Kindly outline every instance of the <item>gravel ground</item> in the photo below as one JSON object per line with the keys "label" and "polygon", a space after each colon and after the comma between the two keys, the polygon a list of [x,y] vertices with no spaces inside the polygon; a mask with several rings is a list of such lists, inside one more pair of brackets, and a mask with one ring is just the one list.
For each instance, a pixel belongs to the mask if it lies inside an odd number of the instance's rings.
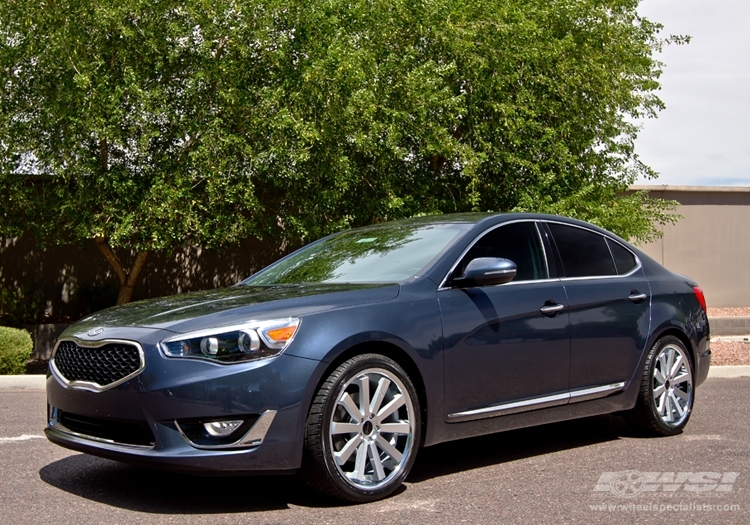
{"label": "gravel ground", "polygon": [[742,307],[724,308],[708,307],[707,312],[709,317],[750,317],[750,307]]}
{"label": "gravel ground", "polygon": [[711,366],[740,365],[750,365],[750,343],[730,341],[720,341],[711,343],[712,356],[711,361]]}
{"label": "gravel ground", "polygon": [[[738,341],[715,341],[711,343],[712,357],[711,364],[715,366],[736,365],[750,365],[750,344]],[[709,317],[750,317],[750,307],[718,308],[709,307],[707,310]]]}

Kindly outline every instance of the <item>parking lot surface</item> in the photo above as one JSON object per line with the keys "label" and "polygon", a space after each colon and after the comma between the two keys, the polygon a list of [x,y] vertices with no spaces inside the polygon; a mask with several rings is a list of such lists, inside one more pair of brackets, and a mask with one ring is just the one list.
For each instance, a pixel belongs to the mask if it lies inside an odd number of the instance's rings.
{"label": "parking lot surface", "polygon": [[750,524],[750,378],[733,379],[710,379],[698,388],[694,413],[683,435],[667,438],[645,438],[632,434],[618,416],[603,416],[459,441],[422,449],[404,488],[388,500],[362,505],[347,505],[325,499],[306,488],[295,476],[209,478],[138,468],[62,449],[44,440],[45,393],[37,391],[0,391],[0,524],[116,524],[189,522],[199,524],[261,523],[265,524],[310,523],[362,524],[427,523],[433,525],[463,523],[591,523]]}

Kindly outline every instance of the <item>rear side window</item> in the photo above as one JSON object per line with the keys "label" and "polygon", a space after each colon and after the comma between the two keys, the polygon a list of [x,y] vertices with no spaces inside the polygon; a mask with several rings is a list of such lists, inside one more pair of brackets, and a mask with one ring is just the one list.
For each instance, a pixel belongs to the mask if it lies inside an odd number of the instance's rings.
{"label": "rear side window", "polygon": [[606,241],[602,235],[588,230],[556,223],[549,223],[548,225],[553,237],[562,261],[564,277],[584,277],[617,275],[615,264]]}
{"label": "rear side window", "polygon": [[616,268],[619,275],[627,274],[635,268],[637,264],[635,257],[631,252],[617,242],[607,239],[608,244],[615,262]]}
{"label": "rear side window", "polygon": [[517,274],[514,281],[524,281],[548,278],[546,261],[537,228],[534,222],[519,222],[499,227],[482,236],[464,257],[454,273],[454,277],[462,275],[465,268],[472,259],[483,257],[503,258],[513,261],[517,267]]}

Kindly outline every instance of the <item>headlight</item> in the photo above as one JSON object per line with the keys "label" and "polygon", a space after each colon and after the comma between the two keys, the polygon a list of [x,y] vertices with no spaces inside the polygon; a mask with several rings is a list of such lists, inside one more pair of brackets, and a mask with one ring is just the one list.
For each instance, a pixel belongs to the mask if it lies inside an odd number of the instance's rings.
{"label": "headlight", "polygon": [[287,318],[278,320],[254,322],[186,333],[163,340],[160,344],[163,352],[169,357],[201,358],[215,360],[221,362],[239,362],[276,356],[285,350],[292,340],[299,325],[299,318]]}

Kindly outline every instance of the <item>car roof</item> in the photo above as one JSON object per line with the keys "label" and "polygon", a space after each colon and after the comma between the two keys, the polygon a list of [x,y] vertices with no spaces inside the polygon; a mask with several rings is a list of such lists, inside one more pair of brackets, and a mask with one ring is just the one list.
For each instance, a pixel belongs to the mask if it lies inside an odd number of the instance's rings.
{"label": "car roof", "polygon": [[348,231],[359,230],[367,230],[380,228],[458,224],[468,225],[467,233],[472,231],[472,235],[491,227],[502,223],[521,220],[535,220],[557,222],[578,226],[588,229],[617,240],[637,252],[639,256],[644,255],[627,240],[620,237],[612,232],[594,224],[581,220],[564,216],[539,213],[521,212],[467,212],[462,213],[427,215],[383,222],[340,231],[330,235],[334,236]]}
{"label": "car roof", "polygon": [[389,221],[363,226],[355,229],[364,229],[394,226],[408,226],[438,224],[470,224],[483,226],[516,220],[540,220],[564,222],[593,229],[612,236],[612,233],[593,224],[580,220],[563,216],[538,213],[518,212],[470,212],[462,213],[427,215]]}

